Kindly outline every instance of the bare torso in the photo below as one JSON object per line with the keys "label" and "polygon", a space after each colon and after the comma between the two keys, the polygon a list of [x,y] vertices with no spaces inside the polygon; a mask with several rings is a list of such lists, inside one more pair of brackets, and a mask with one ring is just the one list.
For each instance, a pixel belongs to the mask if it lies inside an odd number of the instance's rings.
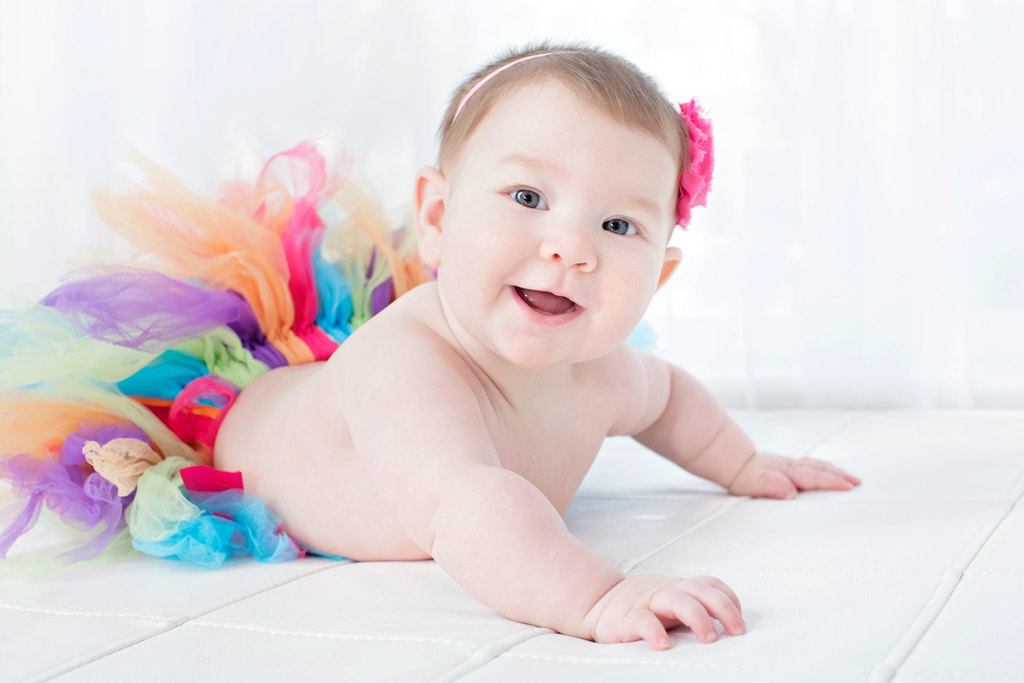
{"label": "bare torso", "polygon": [[[284,527],[294,537],[318,550],[359,560],[410,560],[431,558],[410,540],[376,494],[357,460],[342,410],[337,406],[338,382],[344,382],[347,367],[360,363],[382,363],[382,359],[357,356],[343,343],[328,361],[272,369],[245,388],[226,417],[217,436],[214,455],[216,468],[242,472],[246,491],[261,496],[284,521]],[[601,378],[601,360],[575,364],[571,383],[554,392],[513,408],[483,375],[475,371],[468,374],[501,465],[531,481],[563,516],[608,432],[611,419],[595,383]],[[436,283],[430,282],[409,291],[357,330],[355,335],[372,325],[378,334],[389,329],[440,336],[454,344],[436,299]],[[439,362],[427,350],[423,362]]]}

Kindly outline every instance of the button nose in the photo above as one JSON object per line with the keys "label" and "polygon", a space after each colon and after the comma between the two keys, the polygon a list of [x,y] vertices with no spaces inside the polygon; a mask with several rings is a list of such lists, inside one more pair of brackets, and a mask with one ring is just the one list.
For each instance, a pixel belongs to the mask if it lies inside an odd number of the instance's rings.
{"label": "button nose", "polygon": [[541,244],[541,258],[545,260],[554,260],[572,266],[576,266],[586,273],[592,272],[596,265],[596,252],[589,238],[578,231],[568,230],[549,237]]}

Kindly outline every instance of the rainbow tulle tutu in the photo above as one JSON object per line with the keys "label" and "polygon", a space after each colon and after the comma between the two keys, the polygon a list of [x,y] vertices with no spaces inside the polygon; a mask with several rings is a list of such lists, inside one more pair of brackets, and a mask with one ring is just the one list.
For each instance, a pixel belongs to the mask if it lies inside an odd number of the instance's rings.
{"label": "rainbow tulle tutu", "polygon": [[0,557],[5,557],[16,540],[34,526],[44,505],[65,523],[92,535],[85,543],[59,555],[42,553],[51,565],[93,559],[120,544],[145,553],[213,568],[241,554],[269,562],[298,558],[308,552],[281,528],[281,521],[258,496],[245,493],[242,473],[217,470],[212,465],[213,446],[223,416],[246,385],[272,368],[324,360],[357,328],[405,292],[435,276],[418,258],[411,224],[392,227],[377,204],[342,171],[328,169],[324,157],[312,144],[303,143],[268,160],[256,180],[226,182],[215,200],[198,196],[149,159],[133,157],[145,179],[123,192],[97,191],[93,201],[100,216],[139,251],[132,259],[77,268],[60,279],[61,285],[28,311],[0,310],[0,477],[10,483],[17,499],[0,511]]}

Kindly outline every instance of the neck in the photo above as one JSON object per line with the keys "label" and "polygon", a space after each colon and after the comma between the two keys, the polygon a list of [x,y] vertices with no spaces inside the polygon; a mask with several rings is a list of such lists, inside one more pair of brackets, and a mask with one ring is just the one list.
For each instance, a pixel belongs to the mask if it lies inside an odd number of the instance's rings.
{"label": "neck", "polygon": [[524,368],[513,363],[483,345],[459,323],[449,307],[439,284],[434,282],[435,291],[446,328],[451,337],[455,349],[480,376],[482,380],[492,385],[511,406],[518,407],[541,391],[566,385],[572,373],[572,364],[565,363],[543,368]]}

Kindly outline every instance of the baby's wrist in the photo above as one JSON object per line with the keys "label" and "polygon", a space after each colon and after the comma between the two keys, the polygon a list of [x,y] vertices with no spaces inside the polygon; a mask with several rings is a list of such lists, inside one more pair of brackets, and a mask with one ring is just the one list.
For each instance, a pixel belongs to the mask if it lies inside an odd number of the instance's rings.
{"label": "baby's wrist", "polygon": [[725,487],[729,491],[731,492],[734,485],[741,474],[755,458],[757,454],[756,450],[752,450],[749,455],[736,471],[736,472]]}
{"label": "baby's wrist", "polygon": [[739,473],[753,458],[756,453],[756,449],[752,441],[735,421],[726,415],[725,422],[714,439],[698,456],[687,463],[685,467],[691,473],[714,482],[728,489]]}

